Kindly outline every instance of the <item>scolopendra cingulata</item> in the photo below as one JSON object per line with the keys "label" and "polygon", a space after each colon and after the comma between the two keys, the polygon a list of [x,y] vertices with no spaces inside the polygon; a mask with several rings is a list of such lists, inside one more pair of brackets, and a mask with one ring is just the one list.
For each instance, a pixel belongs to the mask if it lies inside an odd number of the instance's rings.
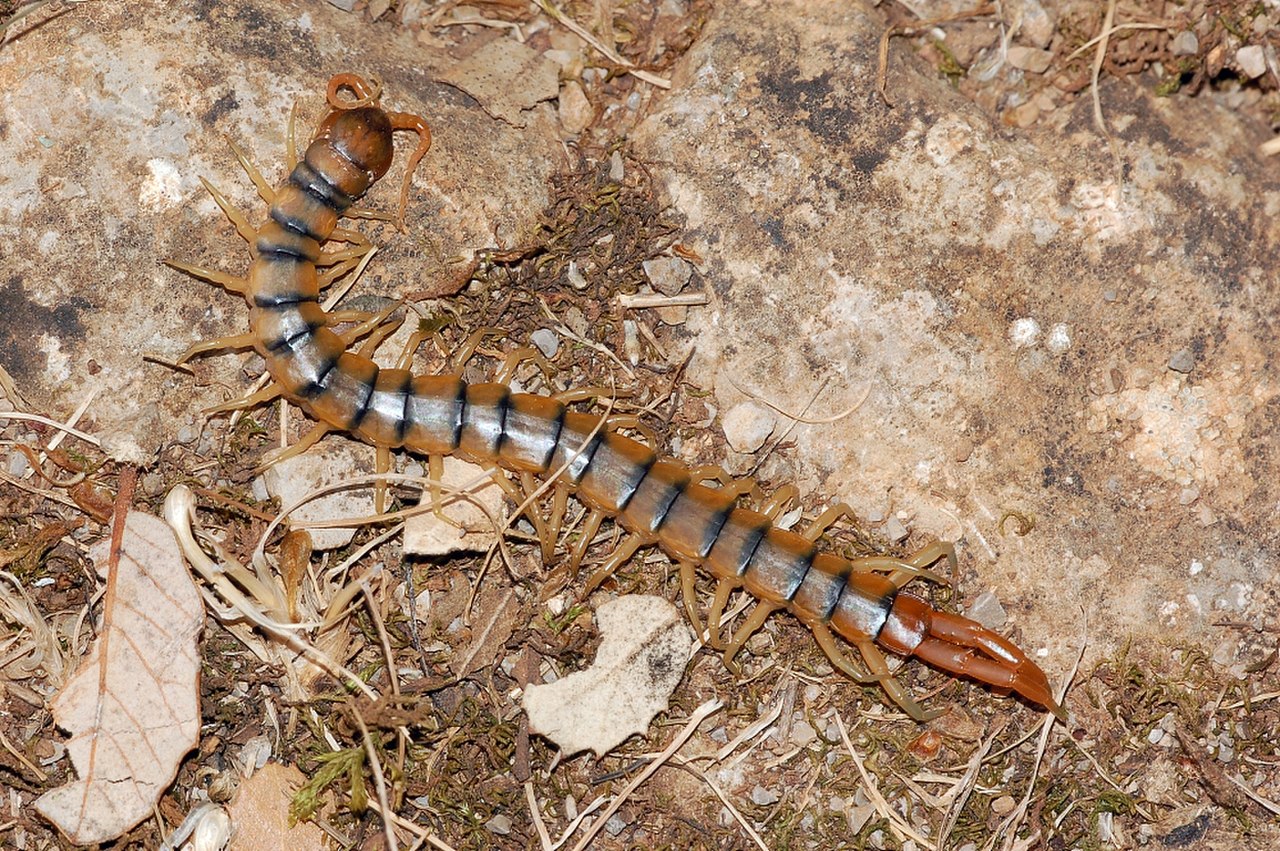
{"label": "scolopendra cingulata", "polygon": [[[194,345],[180,359],[216,349],[253,347],[264,359],[274,385],[247,400],[251,404],[283,394],[319,423],[293,451],[299,451],[329,430],[344,430],[379,449],[379,467],[385,471],[389,450],[401,448],[428,457],[434,471],[445,453],[530,476],[555,476],[552,516],[536,523],[547,556],[557,538],[570,493],[590,509],[570,561],[575,570],[604,518],[613,517],[629,534],[590,581],[592,588],[644,546],[657,545],[678,563],[685,608],[697,626],[695,569],[701,567],[718,581],[706,631],[729,667],[742,646],[773,612],[786,609],[808,627],[835,667],[858,682],[877,682],[913,719],[932,718],[891,674],[882,651],[919,658],[934,667],[1016,693],[1066,719],[1042,670],[1013,643],[970,619],[942,611],[901,589],[916,577],[940,581],[928,566],[955,555],[951,545],[936,543],[903,560],[879,556],[850,559],[819,551],[816,542],[844,508],[830,510],[801,533],[783,530],[772,523],[784,503],[776,498],[758,512],[738,505],[746,486],[723,475],[721,487],[708,486],[709,477],[612,429],[605,417],[572,411],[555,397],[513,392],[505,382],[466,384],[458,375],[414,375],[406,368],[381,368],[367,355],[378,342],[385,314],[369,318],[342,336],[329,327],[352,316],[322,310],[320,291],[350,269],[369,245],[359,234],[338,228],[338,221],[391,166],[393,132],[417,132],[420,141],[409,162],[399,200],[403,217],[411,173],[431,143],[430,130],[420,116],[384,111],[379,105],[380,87],[350,73],[334,76],[328,86],[329,112],[284,184],[271,189],[237,149],[238,157],[270,208],[269,219],[256,229],[209,184],[204,184],[250,246],[252,262],[246,278],[180,263],[170,265],[244,296],[250,305],[250,332]],[[720,635],[720,621],[731,593],[742,587],[760,602],[726,643]],[[840,648],[837,635],[857,648],[866,666],[863,670]],[[351,246],[324,252],[321,245],[335,238]],[[372,335],[358,352],[347,348],[365,335]],[[357,96],[352,102],[338,97],[344,88]]]}

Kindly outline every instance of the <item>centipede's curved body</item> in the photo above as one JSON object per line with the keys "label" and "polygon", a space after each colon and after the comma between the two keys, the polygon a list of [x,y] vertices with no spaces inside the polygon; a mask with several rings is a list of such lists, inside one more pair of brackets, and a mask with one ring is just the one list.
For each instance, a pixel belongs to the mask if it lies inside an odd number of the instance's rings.
{"label": "centipede's curved body", "polygon": [[[331,111],[287,180],[275,190],[268,220],[253,233],[253,259],[243,291],[250,305],[251,341],[282,393],[322,423],[376,446],[431,456],[456,454],[480,463],[543,476],[555,472],[587,507],[616,521],[633,535],[635,545],[657,545],[683,566],[698,566],[720,582],[716,603],[740,586],[762,602],[748,621],[753,632],[770,612],[784,608],[811,629],[838,668],[861,680],[878,682],[916,718],[928,717],[890,675],[878,647],[1018,694],[1063,716],[1042,670],[1011,642],[968,619],[940,611],[900,588],[947,551],[936,547],[924,563],[878,559],[851,560],[821,551],[810,537],[776,527],[766,515],[738,505],[738,492],[697,482],[687,466],[609,428],[597,415],[572,411],[552,397],[513,392],[502,383],[467,383],[455,375],[414,375],[406,369],[381,368],[369,358],[349,350],[320,305],[322,244],[333,235],[341,216],[390,168],[393,130],[426,130],[420,118],[382,111],[359,78],[344,74],[330,82]],[[868,671],[853,666],[830,638],[833,632],[860,650]],[[332,95],[341,86],[365,95],[354,106],[341,105]],[[692,580],[685,583],[685,604],[691,607]],[[747,636],[740,633],[729,647],[735,653]]]}

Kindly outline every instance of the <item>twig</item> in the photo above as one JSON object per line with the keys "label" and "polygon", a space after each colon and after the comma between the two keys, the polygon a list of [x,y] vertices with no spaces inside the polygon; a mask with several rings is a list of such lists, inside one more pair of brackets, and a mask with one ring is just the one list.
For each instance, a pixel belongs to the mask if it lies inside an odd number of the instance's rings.
{"label": "twig", "polygon": [[536,0],[538,6],[549,16],[581,38],[612,62],[618,65],[637,78],[663,89],[671,89],[671,81],[638,68],[632,63],[602,43],[589,32],[548,0]]}
{"label": "twig", "polygon": [[929,849],[936,849],[936,845],[917,832],[900,817],[890,806],[867,771],[863,762],[852,745],[842,715],[837,711],[835,717],[842,740],[861,777],[868,797],[880,815],[888,821],[892,830],[900,836],[904,836]]}
{"label": "twig", "polygon": [[596,836],[611,817],[640,785],[644,783],[653,773],[673,756],[686,742],[706,718],[723,708],[723,703],[718,700],[710,700],[699,706],[692,714],[689,721],[668,747],[627,785],[614,799],[608,808],[595,821],[586,833],[574,847],[574,851],[583,851],[590,846]]}

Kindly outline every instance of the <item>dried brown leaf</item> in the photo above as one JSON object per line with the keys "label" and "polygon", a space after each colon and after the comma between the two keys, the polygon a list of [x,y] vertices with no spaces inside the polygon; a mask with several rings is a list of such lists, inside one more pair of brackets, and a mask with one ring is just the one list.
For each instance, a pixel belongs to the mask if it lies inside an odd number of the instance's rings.
{"label": "dried brown leaf", "polygon": [[125,523],[117,566],[111,571],[106,545],[94,554],[98,569],[108,580],[100,633],[84,662],[52,703],[55,722],[72,735],[66,746],[79,779],[44,794],[36,802],[37,810],[77,844],[101,843],[116,838],[148,817],[164,789],[172,782],[182,756],[197,743],[199,718],[197,638],[203,621],[203,606],[169,527],[159,518],[131,511]]}

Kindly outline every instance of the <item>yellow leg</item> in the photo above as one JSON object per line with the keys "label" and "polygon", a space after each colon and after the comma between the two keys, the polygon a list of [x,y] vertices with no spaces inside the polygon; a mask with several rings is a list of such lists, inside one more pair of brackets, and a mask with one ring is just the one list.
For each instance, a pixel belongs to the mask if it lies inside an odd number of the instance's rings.
{"label": "yellow leg", "polygon": [[551,532],[546,519],[538,509],[537,500],[530,500],[530,496],[537,491],[539,485],[530,472],[521,472],[519,476],[522,494],[518,504],[530,501],[525,513],[533,525],[540,544],[543,563],[548,563],[554,551],[555,537]]}
{"label": "yellow leg", "polygon": [[224,195],[206,179],[201,176],[200,181],[224,213],[236,228],[239,234],[248,244],[250,248],[251,255],[256,258],[257,254],[256,240],[257,236],[256,231],[250,224],[246,216],[231,205]]}
{"label": "yellow leg", "polygon": [[255,165],[249,159],[242,149],[233,142],[228,142],[240,165],[256,188],[261,199],[268,205],[273,204],[276,194],[274,189],[269,185]]}
{"label": "yellow leg", "polygon": [[248,289],[248,282],[245,278],[220,271],[174,260],[163,260],[162,262],[175,269],[196,278],[216,284],[236,294],[247,295]]}
{"label": "yellow leg", "polygon": [[739,586],[740,582],[722,578],[717,585],[712,605],[708,613],[707,628],[708,637],[707,644],[714,649],[721,650],[725,645],[721,633],[721,620],[731,594]]}
{"label": "yellow leg", "polygon": [[770,615],[781,608],[778,604],[761,601],[754,608],[734,634],[732,639],[723,651],[723,660],[725,665],[735,676],[741,674],[741,666],[733,661],[752,634],[756,632]]}
{"label": "yellow leg", "polygon": [[[375,463],[375,474],[382,474],[388,472],[391,467],[391,456],[390,449],[385,446],[377,446],[376,450]],[[386,499],[388,484],[386,479],[377,479],[375,483],[375,513],[382,514],[386,507]]]}
{"label": "yellow leg", "polygon": [[182,365],[195,356],[206,352],[228,350],[241,350],[253,347],[257,339],[256,335],[250,332],[204,341],[194,344],[183,353],[175,363]]}
{"label": "yellow leg", "polygon": [[299,455],[317,443],[331,429],[329,425],[321,423],[315,426],[295,444],[275,455],[256,469],[255,473],[261,473],[270,467]]}
{"label": "yellow leg", "polygon": [[279,385],[273,383],[248,396],[239,399],[206,409],[202,412],[207,416],[210,416],[227,412],[251,408],[273,400],[280,395],[281,389]]}
{"label": "yellow leg", "polygon": [[926,711],[914,700],[898,680],[891,675],[883,654],[871,640],[864,640],[856,645],[871,674],[881,676],[880,685],[895,703],[899,705],[910,717],[919,722],[926,722],[944,714],[945,710],[936,710]]}
{"label": "yellow leg", "polygon": [[700,639],[705,633],[708,637],[708,644],[710,640],[710,632],[705,629],[697,612],[696,599],[697,601],[695,563],[685,560],[681,560],[678,565],[681,582],[681,593],[686,612],[689,619]]}
{"label": "yellow leg", "polygon": [[580,531],[581,536],[571,554],[569,568],[572,574],[576,575],[582,561],[592,541],[598,532],[601,524],[605,517],[604,513],[597,509],[592,509],[588,514]]}
{"label": "yellow leg", "polygon": [[626,537],[599,569],[592,574],[585,586],[584,595],[591,593],[610,577],[643,546],[652,542],[639,535],[633,534]]}

